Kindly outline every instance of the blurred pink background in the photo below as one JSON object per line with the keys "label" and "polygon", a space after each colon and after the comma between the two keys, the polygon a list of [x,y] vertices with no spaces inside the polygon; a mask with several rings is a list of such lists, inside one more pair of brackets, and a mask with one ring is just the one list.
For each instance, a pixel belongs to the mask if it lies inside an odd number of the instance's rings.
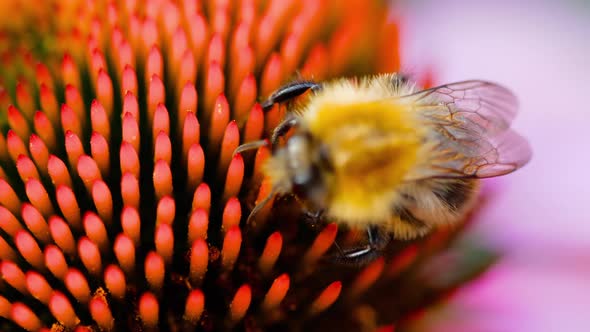
{"label": "blurred pink background", "polygon": [[419,0],[401,2],[400,14],[403,28],[404,69],[417,74],[426,68],[432,68],[437,82],[442,83],[474,78],[496,81],[510,87],[520,99],[520,113],[513,127],[530,140],[534,153],[532,162],[520,171],[507,177],[492,180],[498,193],[481,215],[475,234],[507,251],[506,257],[480,280],[461,291],[452,301],[451,309],[433,316],[430,331],[590,331],[590,146],[590,1],[520,1]]}

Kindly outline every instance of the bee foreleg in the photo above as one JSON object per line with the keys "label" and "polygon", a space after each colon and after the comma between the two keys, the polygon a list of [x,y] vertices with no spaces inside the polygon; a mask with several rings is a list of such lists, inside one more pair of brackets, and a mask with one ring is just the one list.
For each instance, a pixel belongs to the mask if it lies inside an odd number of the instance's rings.
{"label": "bee foreleg", "polygon": [[287,115],[286,119],[285,119],[274,128],[271,138],[271,144],[273,148],[277,146],[278,140],[279,138],[283,136],[292,128],[298,125],[299,124],[299,120],[297,117],[293,116]]}
{"label": "bee foreleg", "polygon": [[357,248],[346,250],[341,249],[337,244],[336,247],[338,249],[339,253],[333,260],[340,263],[359,266],[362,265],[366,265],[380,256],[381,252],[387,245],[390,241],[390,236],[382,232],[380,228],[376,226],[371,226],[367,228],[367,245]]}
{"label": "bee foreleg", "polygon": [[296,97],[304,93],[311,88],[314,91],[321,89],[321,85],[315,82],[311,81],[295,81],[286,84],[281,87],[277,90],[266,100],[261,104],[263,110],[268,111],[272,108],[275,103],[281,103],[287,101]]}

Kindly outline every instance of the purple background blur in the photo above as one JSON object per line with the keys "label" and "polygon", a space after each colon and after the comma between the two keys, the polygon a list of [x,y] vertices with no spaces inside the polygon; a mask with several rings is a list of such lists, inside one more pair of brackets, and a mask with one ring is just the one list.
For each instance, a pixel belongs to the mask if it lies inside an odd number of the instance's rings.
{"label": "purple background blur", "polygon": [[404,51],[403,66],[407,71],[418,74],[425,69],[432,69],[437,83],[445,83],[477,77],[498,82],[510,87],[520,99],[520,113],[513,127],[531,141],[534,153],[532,162],[517,173],[487,182],[497,194],[481,215],[474,233],[507,251],[505,259],[482,278],[462,290],[452,301],[451,308],[432,316],[428,330],[439,331],[590,331],[590,17],[590,1],[520,1],[421,0],[417,1],[401,1],[400,12],[393,15],[402,17],[402,47]]}

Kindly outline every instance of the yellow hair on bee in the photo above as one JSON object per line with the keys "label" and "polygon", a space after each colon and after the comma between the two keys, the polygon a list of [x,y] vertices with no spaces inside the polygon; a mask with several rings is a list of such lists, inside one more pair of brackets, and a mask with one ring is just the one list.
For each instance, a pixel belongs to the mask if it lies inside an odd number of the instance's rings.
{"label": "yellow hair on bee", "polygon": [[333,171],[323,174],[328,191],[327,216],[345,221],[354,227],[386,220],[392,215],[392,202],[395,202],[399,187],[407,174],[420,160],[421,151],[426,133],[410,106],[391,96],[395,94],[390,83],[386,85],[385,80],[373,80],[355,83],[345,80],[329,84],[309,101],[302,113],[303,126],[316,138],[324,144],[330,152]]}

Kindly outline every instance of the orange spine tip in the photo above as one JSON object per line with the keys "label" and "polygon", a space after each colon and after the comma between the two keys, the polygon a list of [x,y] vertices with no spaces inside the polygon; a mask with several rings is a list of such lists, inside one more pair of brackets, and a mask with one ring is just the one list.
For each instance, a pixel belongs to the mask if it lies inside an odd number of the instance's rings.
{"label": "orange spine tip", "polygon": [[262,305],[261,304],[262,309],[267,311],[275,308],[282,302],[286,295],[289,289],[290,284],[290,280],[289,275],[285,273],[276,278],[268,291],[265,296]]}
{"label": "orange spine tip", "polygon": [[78,242],[78,248],[79,256],[83,264],[90,274],[97,276],[102,272],[102,261],[99,250],[98,246],[87,237],[81,237]]}
{"label": "orange spine tip", "polygon": [[81,223],[80,209],[75,194],[70,187],[63,185],[59,185],[56,190],[56,195],[57,201],[63,216],[67,220],[69,224],[77,230],[81,229],[82,224]]}
{"label": "orange spine tip", "polygon": [[54,155],[50,155],[48,161],[48,172],[55,187],[62,185],[68,187],[72,187],[72,181],[68,171],[67,167],[63,161]]}
{"label": "orange spine tip", "polygon": [[323,256],[332,245],[337,235],[338,227],[336,223],[331,223],[324,228],[318,235],[314,241],[312,245],[307,251],[303,259],[303,264],[307,266],[316,262],[322,256]]}
{"label": "orange spine tip", "polygon": [[105,70],[101,68],[98,72],[98,76],[96,79],[96,99],[107,109],[113,109],[113,83],[110,77]]}
{"label": "orange spine tip", "polygon": [[18,260],[17,255],[17,254],[13,249],[12,245],[7,242],[3,239],[5,238],[0,237],[0,259],[10,261],[14,261]]}
{"label": "orange spine tip", "polygon": [[172,225],[175,217],[176,206],[175,201],[172,197],[168,196],[164,196],[158,203],[157,207],[156,218],[156,225],[165,224]]}
{"label": "orange spine tip", "polygon": [[180,66],[179,66],[182,55],[187,48],[188,48],[186,35],[183,28],[179,26],[174,30],[172,35],[171,42],[170,53],[168,59],[168,65],[170,68],[171,73],[173,77],[177,77],[180,73],[179,70]]}
{"label": "orange spine tip", "polygon": [[123,272],[120,268],[115,265],[108,265],[104,272],[104,279],[105,285],[113,297],[119,300],[124,299],[126,292],[126,282],[125,277]]}
{"label": "orange spine tip", "polygon": [[190,191],[194,191],[198,184],[202,181],[204,173],[205,165],[205,159],[204,152],[201,146],[197,142],[189,148],[187,156],[187,189]]}
{"label": "orange spine tip", "polygon": [[315,315],[326,310],[329,307],[337,300],[340,294],[342,285],[340,281],[335,281],[326,287],[322,293],[318,296],[310,306],[309,311],[311,315]]}
{"label": "orange spine tip", "polygon": [[57,319],[60,324],[69,329],[74,328],[80,321],[75,312],[71,304],[65,295],[58,291],[55,291],[52,295],[48,306],[53,316]]}
{"label": "orange spine tip", "polygon": [[418,247],[415,245],[411,245],[405,249],[391,260],[388,267],[386,273],[388,277],[393,277],[398,275],[402,271],[408,267],[414,262],[415,262],[417,257],[419,253]]}
{"label": "orange spine tip", "polygon": [[135,207],[127,206],[122,209],[121,215],[121,224],[123,231],[133,242],[137,247],[140,242],[140,232],[141,228],[140,217],[138,212]]}
{"label": "orange spine tip", "polygon": [[176,87],[175,91],[177,98],[182,92],[181,88],[186,84],[192,84],[196,81],[197,75],[197,68],[193,54],[190,49],[186,49],[182,55],[181,59],[179,60],[180,68],[183,68],[180,72],[176,81]]}
{"label": "orange spine tip", "polygon": [[168,136],[170,132],[169,113],[165,105],[163,104],[158,104],[155,111],[154,116],[154,120],[152,134],[154,138],[161,132]]}
{"label": "orange spine tip", "polygon": [[[86,120],[85,110],[85,106],[82,97],[79,92],[74,86],[68,85],[65,90],[65,94],[66,104],[70,109],[69,111],[73,111],[74,117],[74,121],[78,121],[74,125],[78,126],[82,129],[84,128]],[[63,109],[62,111],[62,117],[63,115]],[[63,124],[63,118],[62,121]]]}
{"label": "orange spine tip", "polygon": [[20,213],[21,207],[21,202],[18,198],[12,187],[4,178],[0,178],[0,204],[8,209],[12,214],[17,215]]}
{"label": "orange spine tip", "polygon": [[[241,50],[249,46],[252,24],[248,22],[243,21],[237,21],[238,23],[232,34],[230,46],[230,61],[229,65],[233,67],[239,59],[242,54]],[[232,79],[235,79],[234,74],[234,68],[232,68]],[[234,88],[233,84],[231,88]]]}
{"label": "orange spine tip", "polygon": [[208,114],[217,109],[216,104],[217,104],[216,100],[222,93],[224,89],[225,81],[223,70],[220,65],[216,62],[211,62],[206,69],[205,80],[204,96],[205,118],[209,118]]}
{"label": "orange spine tip", "polygon": [[207,51],[206,63],[210,63],[214,61],[218,63],[223,68],[225,64],[225,60],[226,52],[224,44],[222,37],[219,33],[214,33],[211,38],[209,44]]}
{"label": "orange spine tip", "polygon": [[222,259],[221,263],[224,269],[228,270],[232,269],[238,257],[240,251],[240,247],[242,242],[242,235],[239,226],[234,226],[229,228],[224,238],[223,245],[221,253]]}
{"label": "orange spine tip", "polygon": [[301,76],[306,79],[313,79],[317,81],[323,80],[328,77],[329,59],[328,52],[326,48],[323,44],[318,43],[311,49],[302,67],[301,72]]}
{"label": "orange spine tip", "polygon": [[128,172],[137,178],[139,178],[140,168],[140,163],[138,155],[135,149],[130,143],[126,142],[122,142],[120,150],[120,159],[121,173],[123,174]]}
{"label": "orange spine tip", "polygon": [[250,110],[248,114],[248,118],[246,121],[246,126],[244,129],[244,142],[249,142],[259,140],[262,136],[264,129],[264,114],[262,111],[262,107],[260,107],[260,104],[256,103]]}
{"label": "orange spine tip", "polygon": [[80,136],[82,135],[82,126],[79,118],[73,110],[68,104],[63,104],[61,108],[61,125],[64,131],[72,131],[75,135]]}
{"label": "orange spine tip", "polygon": [[254,75],[250,74],[244,78],[239,87],[237,94],[235,98],[234,107],[234,117],[240,121],[244,121],[247,117],[249,111],[256,101],[257,93],[256,80]]}
{"label": "orange spine tip", "polygon": [[140,133],[138,120],[130,113],[128,112],[124,114],[122,122],[122,137],[123,141],[129,143],[134,148],[137,153],[139,153],[140,143],[140,137],[141,133]]}
{"label": "orange spine tip", "polygon": [[77,169],[78,160],[84,153],[83,145],[78,135],[73,132],[69,130],[65,132],[65,146],[68,157],[69,164],[73,169]]}
{"label": "orange spine tip", "polygon": [[6,319],[11,319],[11,304],[7,299],[2,296],[0,296],[0,317],[2,317]]}
{"label": "orange spine tip", "polygon": [[229,106],[227,100],[223,94],[219,94],[216,100],[214,108],[211,116],[208,130],[209,142],[209,150],[213,153],[218,154],[220,146],[223,135],[224,135],[225,129],[229,122],[230,116]]}
{"label": "orange spine tip", "polygon": [[163,223],[157,226],[155,232],[154,241],[157,253],[161,256],[166,264],[170,265],[172,261],[174,250],[174,236],[172,228],[170,224]]}
{"label": "orange spine tip", "polygon": [[108,186],[105,182],[99,180],[94,182],[92,189],[92,198],[98,214],[102,220],[108,224],[111,224],[112,220],[113,208],[113,201],[111,192]]}
{"label": "orange spine tip", "polygon": [[80,78],[80,74],[76,64],[75,64],[74,60],[70,54],[65,54],[62,60],[61,67],[61,74],[64,84],[70,84],[76,87],[81,87]]}
{"label": "orange spine tip", "polygon": [[29,154],[23,141],[13,130],[9,130],[6,137],[6,143],[9,154],[12,160],[16,163],[20,155],[28,156]]}
{"label": "orange spine tip", "polygon": [[202,14],[196,11],[194,12],[188,12],[189,17],[187,21],[189,36],[190,43],[197,63],[201,61],[202,56],[205,49],[209,34],[209,26],[206,20]]}
{"label": "orange spine tip", "polygon": [[108,234],[103,220],[97,215],[93,212],[90,211],[85,213],[83,223],[85,232],[92,243],[96,245],[100,250],[101,254],[106,254],[110,247],[110,243],[108,238]]}
{"label": "orange spine tip", "polygon": [[193,198],[192,209],[195,210],[200,208],[204,209],[208,214],[211,206],[211,191],[209,187],[206,183],[202,183],[196,188]]}
{"label": "orange spine tip", "polygon": [[43,275],[35,271],[28,271],[25,276],[26,280],[27,289],[31,295],[42,303],[46,305],[49,303],[53,290]]}
{"label": "orange spine tip", "polygon": [[183,125],[182,138],[183,160],[186,160],[189,148],[194,144],[198,144],[200,137],[200,125],[195,113],[191,112],[187,112],[183,114],[185,117]]}
{"label": "orange spine tip", "polygon": [[20,177],[23,182],[27,182],[29,179],[33,179],[40,180],[39,173],[32,160],[28,157],[24,155],[19,155],[16,161],[16,168]]}
{"label": "orange spine tip", "polygon": [[187,298],[184,315],[184,319],[194,323],[198,322],[204,310],[205,301],[205,297],[202,291],[198,289],[193,289],[189,294]]}
{"label": "orange spine tip", "polygon": [[11,311],[11,316],[13,321],[18,325],[28,331],[39,331],[43,326],[41,321],[39,318],[29,307],[22,303],[18,302],[12,304]]}
{"label": "orange spine tip", "polygon": [[273,91],[279,87],[283,80],[283,64],[280,55],[273,53],[270,57],[263,70],[261,78],[261,82],[260,95],[265,97],[270,95]]}
{"label": "orange spine tip", "polygon": [[135,121],[139,121],[140,117],[138,100],[137,99],[136,95],[131,92],[132,91],[128,91],[124,94],[123,101],[122,112],[125,116],[129,112],[135,120]]}
{"label": "orange spine tip", "polygon": [[179,133],[183,129],[187,112],[197,112],[197,106],[198,98],[197,91],[195,85],[191,82],[186,82],[183,87],[180,95],[178,107],[178,121],[177,126]]}
{"label": "orange spine tip", "polygon": [[189,272],[190,278],[193,283],[198,284],[202,281],[206,273],[209,259],[209,252],[207,244],[205,240],[201,238],[197,238],[193,243],[191,248],[190,259],[190,268]]}
{"label": "orange spine tip", "polygon": [[32,157],[38,169],[42,172],[44,176],[48,176],[47,170],[47,166],[49,155],[49,151],[43,140],[38,136],[34,134],[31,134],[29,140],[29,150]]}
{"label": "orange spine tip", "polygon": [[[0,205],[0,229],[10,236],[13,237],[17,231],[23,229],[20,223],[12,213],[5,207]],[[24,220],[24,213],[22,213]]]}
{"label": "orange spine tip", "polygon": [[244,175],[244,162],[241,154],[236,154],[232,159],[229,167],[227,173],[225,183],[223,198],[226,199],[233,196],[237,196],[239,193],[241,188]]}
{"label": "orange spine tip", "polygon": [[26,226],[33,234],[35,238],[44,244],[47,244],[51,242],[51,238],[48,225],[45,219],[37,209],[33,206],[28,203],[23,203],[21,212],[22,210],[21,216]]}
{"label": "orange spine tip", "polygon": [[36,63],[35,68],[35,72],[36,82],[40,85],[45,85],[49,87],[53,87],[54,83],[53,79],[50,72],[48,68],[45,64],[38,62],[40,63]]}
{"label": "orange spine tip", "polygon": [[233,157],[233,153],[238,146],[240,141],[239,129],[236,121],[232,120],[228,124],[225,130],[221,143],[221,150],[218,165],[217,171],[218,175],[223,176],[227,170],[230,162]]}
{"label": "orange spine tip", "polygon": [[28,118],[30,118],[34,112],[34,102],[31,93],[29,84],[25,80],[17,82],[15,91],[16,95],[16,100],[24,115]]}
{"label": "orange spine tip", "polygon": [[243,319],[250,305],[251,301],[251,289],[249,285],[245,284],[238,289],[229,307],[230,311],[230,315],[229,317],[231,322],[237,322]]}
{"label": "orange spine tip", "polygon": [[109,144],[104,136],[103,136],[97,132],[93,132],[91,136],[90,142],[92,159],[96,162],[102,176],[105,177],[109,175],[110,163],[110,159]]}
{"label": "orange spine tip", "polygon": [[140,196],[138,179],[131,173],[124,173],[121,178],[121,192],[123,203],[126,206],[137,208],[139,207]]}
{"label": "orange spine tip", "polygon": [[147,292],[142,294],[139,300],[139,315],[144,325],[149,328],[156,328],[158,324],[159,318],[159,304],[157,298],[151,292]]}
{"label": "orange spine tip", "polygon": [[26,231],[22,230],[17,232],[14,238],[15,245],[20,253],[24,258],[27,262],[37,269],[41,271],[45,269],[45,264],[43,254],[39,246],[32,235]]}
{"label": "orange spine tip", "polygon": [[98,166],[95,160],[91,157],[87,155],[81,155],[78,160],[77,169],[78,173],[84,184],[87,190],[90,194],[92,191],[92,186],[94,182],[98,180],[103,180]]}
{"label": "orange spine tip", "polygon": [[89,309],[93,320],[98,324],[99,328],[107,331],[111,331],[114,327],[114,319],[112,313],[106,300],[103,296],[96,296],[89,302]]}
{"label": "orange spine tip", "polygon": [[153,18],[147,16],[143,23],[141,36],[142,38],[143,48],[147,50],[149,48],[153,46],[158,44],[159,37],[157,24]]}
{"label": "orange spine tip", "polygon": [[40,178],[38,171],[35,165],[31,159],[25,155],[19,155],[17,159],[16,164],[17,170],[23,182],[27,182],[30,179],[34,179],[39,180]]}
{"label": "orange spine tip", "polygon": [[44,253],[45,263],[49,271],[57,278],[63,281],[64,280],[68,270],[68,266],[62,251],[56,246],[53,245],[49,245],[45,247]]}
{"label": "orange spine tip", "polygon": [[275,232],[268,237],[268,238],[264,249],[260,257],[258,265],[260,269],[263,274],[267,274],[271,271],[275,264],[280,254],[282,247],[283,241],[282,236],[279,232]]}
{"label": "orange spine tip", "polygon": [[54,129],[52,124],[47,116],[44,112],[38,111],[34,114],[33,122],[35,131],[39,136],[49,150],[54,151],[56,147],[56,137]]}
{"label": "orange spine tip", "polygon": [[83,273],[78,270],[74,268],[69,268],[65,276],[65,284],[70,293],[77,299],[80,303],[85,304],[90,300],[90,289],[86,278]]}
{"label": "orange spine tip", "polygon": [[[119,67],[124,69],[122,71],[120,68],[119,72],[123,71],[126,69],[124,68],[133,67],[135,64],[135,55],[132,49],[132,47],[130,43],[124,40],[125,41],[120,42],[118,55]],[[127,91],[132,89],[126,89],[122,91]]]}
{"label": "orange spine tip", "polygon": [[56,244],[67,254],[71,256],[75,256],[76,250],[74,238],[69,226],[65,221],[58,216],[52,216],[49,220],[49,229],[52,237]]}
{"label": "orange spine tip", "polygon": [[155,45],[150,48],[150,50],[146,62],[146,67],[145,74],[146,72],[145,80],[148,84],[151,78],[155,76],[162,77],[163,73],[163,60],[162,55],[159,48]]}
{"label": "orange spine tip", "polygon": [[235,197],[231,197],[227,202],[223,211],[222,224],[222,230],[228,230],[234,226],[239,226],[240,221],[241,217],[241,208],[240,201]]}
{"label": "orange spine tip", "polygon": [[132,65],[126,64],[123,70],[121,84],[122,92],[123,96],[129,92],[133,94],[133,95],[137,95],[138,91],[138,85],[136,73]]}
{"label": "orange spine tip", "polygon": [[163,104],[165,101],[165,88],[163,83],[160,77],[156,75],[153,75],[150,80],[149,83],[147,96],[148,100],[148,118],[150,126],[151,126],[153,122],[153,118],[155,110],[158,104]]}
{"label": "orange spine tip", "polygon": [[42,215],[46,218],[50,216],[54,213],[54,209],[48,194],[43,185],[39,180],[32,178],[25,182],[25,190],[30,202],[37,208]]}
{"label": "orange spine tip", "polygon": [[9,126],[21,139],[26,140],[31,133],[30,127],[25,119],[18,109],[12,105],[9,105],[7,113],[7,118]]}
{"label": "orange spine tip", "polygon": [[189,222],[188,231],[188,241],[192,242],[199,238],[203,239],[207,239],[207,236],[208,222],[209,224],[207,212],[202,208],[198,208],[192,212]]}
{"label": "orange spine tip", "polygon": [[363,294],[368,288],[374,284],[381,275],[383,271],[384,265],[384,260],[381,256],[380,258],[376,260],[366,267],[358,274],[356,278],[352,283],[348,291],[347,299],[354,299]]}
{"label": "orange spine tip", "polygon": [[125,234],[119,234],[115,240],[113,250],[118,261],[120,266],[123,270],[129,276],[133,275],[134,270],[135,266],[135,247],[133,242],[131,238]]}
{"label": "orange spine tip", "polygon": [[21,293],[25,295],[29,294],[26,283],[26,279],[25,275],[18,265],[10,261],[4,261],[0,263],[0,272],[4,281],[12,287]]}
{"label": "orange spine tip", "polygon": [[255,58],[254,51],[251,46],[246,45],[238,50],[238,53],[234,55],[229,74],[230,74],[230,90],[232,94],[231,96],[235,100],[237,96],[236,92],[237,93],[243,83],[242,83],[247,76],[255,71]]}
{"label": "orange spine tip", "polygon": [[164,281],[165,273],[165,263],[163,259],[157,252],[152,251],[147,254],[145,261],[145,276],[151,290],[158,293],[161,289]]}
{"label": "orange spine tip", "polygon": [[300,62],[304,47],[303,43],[302,36],[294,33],[289,33],[284,39],[281,46],[280,51],[281,56],[283,65],[283,72],[288,73],[294,72]]}
{"label": "orange spine tip", "polygon": [[[271,194],[272,190],[272,184],[270,179],[266,178],[262,180],[262,181],[255,204],[258,204],[268,197],[267,196]],[[255,217],[258,225],[263,224],[267,217],[273,205],[274,201],[274,197],[271,197],[267,203],[265,203],[264,207],[259,210]]]}
{"label": "orange spine tip", "polygon": [[154,164],[153,179],[154,187],[157,199],[159,199],[167,195],[171,195],[173,191],[172,178],[172,174],[169,166],[164,160],[159,160]]}
{"label": "orange spine tip", "polygon": [[110,115],[105,109],[99,101],[93,100],[91,104],[90,111],[91,120],[92,126],[92,130],[98,133],[104,137],[108,141],[110,141],[110,123],[109,119]]}
{"label": "orange spine tip", "polygon": [[161,160],[165,161],[167,164],[171,164],[172,154],[172,144],[169,137],[167,133],[161,131],[155,136],[154,151],[154,162]]}

